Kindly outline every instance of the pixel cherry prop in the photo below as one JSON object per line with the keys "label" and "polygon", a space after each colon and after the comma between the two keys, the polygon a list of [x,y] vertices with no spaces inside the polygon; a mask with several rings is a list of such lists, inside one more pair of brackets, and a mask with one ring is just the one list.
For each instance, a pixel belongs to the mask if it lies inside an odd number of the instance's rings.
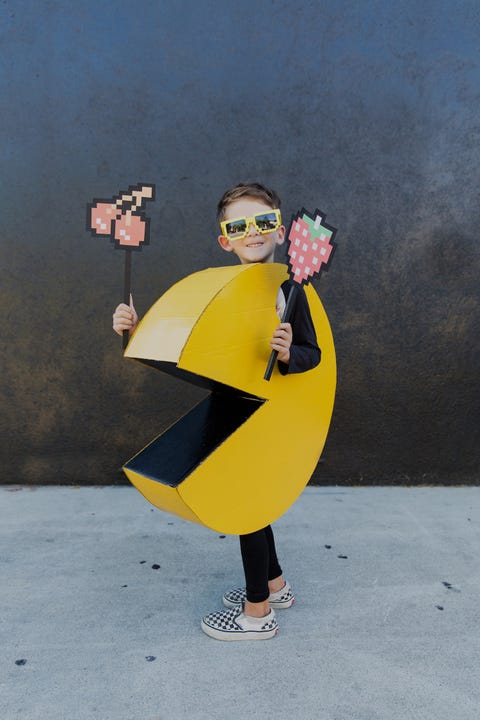
{"label": "pixel cherry prop", "polygon": [[[320,276],[322,270],[327,270],[336,246],[333,240],[337,229],[323,222],[323,214],[317,209],[312,215],[303,208],[301,212],[292,217],[287,237],[288,243],[288,261],[290,280],[290,289],[281,321],[283,323],[289,322],[292,316],[296,298],[296,291],[300,285],[308,284],[313,277]],[[268,381],[271,376],[278,352],[273,349],[263,378]]]}
{"label": "pixel cherry prop", "polygon": [[[124,294],[124,303],[129,305],[131,289],[131,250],[141,251],[143,244],[148,244],[150,231],[150,220],[145,216],[144,205],[146,201],[155,199],[155,185],[146,183],[140,183],[129,187],[128,191],[120,191],[119,195],[110,200],[95,199],[87,205],[87,228],[93,236],[109,236],[114,243],[116,249],[125,249]],[[123,348],[128,344],[129,335],[128,331],[123,331]]]}

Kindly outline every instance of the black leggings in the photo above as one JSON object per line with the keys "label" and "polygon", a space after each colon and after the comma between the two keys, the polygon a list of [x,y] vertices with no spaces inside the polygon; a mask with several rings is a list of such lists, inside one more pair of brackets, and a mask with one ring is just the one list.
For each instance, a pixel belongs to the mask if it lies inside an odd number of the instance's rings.
{"label": "black leggings", "polygon": [[240,545],[246,582],[247,600],[251,602],[261,602],[269,598],[268,581],[280,576],[282,572],[277,558],[273,533],[271,526],[267,527],[252,533],[240,536]]}

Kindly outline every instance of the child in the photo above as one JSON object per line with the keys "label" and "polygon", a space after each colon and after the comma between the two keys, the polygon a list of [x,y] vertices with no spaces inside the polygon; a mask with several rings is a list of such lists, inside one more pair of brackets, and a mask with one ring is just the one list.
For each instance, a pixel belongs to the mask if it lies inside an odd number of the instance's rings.
{"label": "child", "polygon": [[[274,610],[292,607],[294,597],[289,583],[285,581],[277,558],[272,527],[267,527],[240,537],[240,546],[247,587],[230,590],[223,597],[223,603],[229,610],[211,613],[203,618],[201,626],[205,633],[214,638],[224,640],[269,639],[279,631]],[[222,231],[217,240],[225,251],[235,253],[242,264],[273,262],[276,246],[284,243],[285,227],[281,224],[280,199],[275,192],[258,183],[241,183],[225,192],[218,205],[217,216]],[[282,374],[309,370],[320,362],[320,354],[304,290],[298,292],[292,323],[280,323],[274,333],[269,347],[278,352],[278,367]],[[130,307],[120,303],[113,316],[113,328],[120,335],[125,330],[133,331],[139,321],[131,300]],[[286,282],[279,290],[277,298],[277,313],[282,316],[285,305]]]}

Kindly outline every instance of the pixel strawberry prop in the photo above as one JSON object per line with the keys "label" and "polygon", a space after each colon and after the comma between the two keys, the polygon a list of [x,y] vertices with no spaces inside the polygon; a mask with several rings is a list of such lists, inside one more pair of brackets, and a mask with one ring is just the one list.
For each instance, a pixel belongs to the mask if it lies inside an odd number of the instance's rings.
{"label": "pixel strawberry prop", "polygon": [[[309,283],[312,278],[320,276],[322,270],[327,270],[335,249],[334,237],[337,229],[324,223],[321,211],[317,210],[311,214],[303,208],[297,215],[292,217],[287,237],[288,245],[287,251],[290,280],[290,289],[281,322],[289,322],[293,312],[297,290],[299,286]],[[271,354],[264,377],[265,381],[270,379],[278,353],[274,350]]]}

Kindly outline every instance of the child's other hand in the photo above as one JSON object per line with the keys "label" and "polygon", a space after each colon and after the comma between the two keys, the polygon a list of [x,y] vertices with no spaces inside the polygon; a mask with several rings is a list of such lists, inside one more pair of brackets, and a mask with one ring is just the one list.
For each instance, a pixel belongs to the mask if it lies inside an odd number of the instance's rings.
{"label": "child's other hand", "polygon": [[131,334],[138,324],[138,317],[133,304],[132,294],[130,297],[130,306],[127,306],[124,302],[117,306],[113,315],[113,329],[117,334],[122,335],[124,330],[128,330],[130,334]]}
{"label": "child's other hand", "polygon": [[290,357],[290,345],[291,347],[293,337],[291,325],[290,323],[281,323],[274,332],[270,347],[278,352],[278,360],[287,364],[289,363]]}

